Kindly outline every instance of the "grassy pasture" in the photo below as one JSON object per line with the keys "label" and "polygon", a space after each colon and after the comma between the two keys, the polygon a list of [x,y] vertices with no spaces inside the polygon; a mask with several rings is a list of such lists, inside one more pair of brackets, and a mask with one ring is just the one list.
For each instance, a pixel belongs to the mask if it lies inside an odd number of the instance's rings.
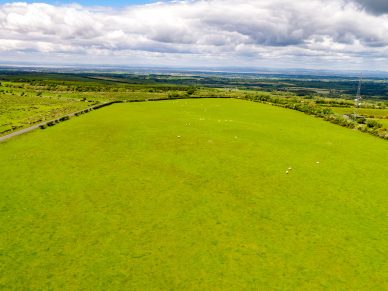
{"label": "grassy pasture", "polygon": [[378,122],[384,126],[382,127],[388,128],[388,119],[373,119],[376,120]]}
{"label": "grassy pasture", "polygon": [[[374,116],[377,118],[381,118],[388,117],[388,109],[381,109],[363,108],[359,108],[358,111],[360,115],[369,116]],[[353,114],[354,112],[354,108],[348,108],[335,107],[331,108],[335,113],[342,114]]]}
{"label": "grassy pasture", "polygon": [[154,290],[158,289],[235,290],[259,289],[352,290],[383,290],[388,288],[386,277],[387,232],[388,148],[386,141],[328,123],[302,113],[267,105],[238,100],[201,99],[123,104],[116,104],[47,129],[20,136],[0,144],[0,210],[1,288],[24,289],[89,289]]}

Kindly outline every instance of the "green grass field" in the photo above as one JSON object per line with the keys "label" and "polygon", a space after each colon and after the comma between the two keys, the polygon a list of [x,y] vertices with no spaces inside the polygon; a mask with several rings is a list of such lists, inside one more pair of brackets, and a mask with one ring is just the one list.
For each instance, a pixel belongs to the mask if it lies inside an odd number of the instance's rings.
{"label": "green grass field", "polygon": [[387,241],[388,145],[386,141],[355,131],[337,126],[299,112],[262,104],[232,99],[224,100],[202,99],[122,104],[116,104],[70,120],[54,127],[20,136],[0,144],[1,205],[0,228],[0,289],[44,290],[49,289],[126,290],[360,290],[387,290]]}
{"label": "green grass field", "polygon": [[[388,115],[388,110],[387,108],[383,109],[363,108],[359,108],[357,112],[361,115],[367,116],[367,117],[372,115],[376,117],[377,118],[387,117]],[[333,107],[331,108],[335,113],[342,114],[353,114],[354,112],[354,108],[348,107],[349,108],[337,107]]]}
{"label": "green grass field", "polygon": [[380,125],[381,123],[383,127],[388,128],[388,119],[372,119],[380,123]]}

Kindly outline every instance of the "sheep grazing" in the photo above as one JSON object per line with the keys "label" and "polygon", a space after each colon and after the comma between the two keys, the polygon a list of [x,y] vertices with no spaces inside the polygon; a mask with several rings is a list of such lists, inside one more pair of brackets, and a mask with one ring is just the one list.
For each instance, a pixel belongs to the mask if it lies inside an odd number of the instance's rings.
{"label": "sheep grazing", "polygon": [[286,174],[289,174],[289,171],[286,171]]}
{"label": "sheep grazing", "polygon": [[287,169],[291,171],[293,169],[290,167]]}
{"label": "sheep grazing", "polygon": [[321,162],[317,161],[316,164],[319,164]]}
{"label": "sheep grazing", "polygon": [[180,134],[179,136],[178,134],[177,138],[181,138]]}

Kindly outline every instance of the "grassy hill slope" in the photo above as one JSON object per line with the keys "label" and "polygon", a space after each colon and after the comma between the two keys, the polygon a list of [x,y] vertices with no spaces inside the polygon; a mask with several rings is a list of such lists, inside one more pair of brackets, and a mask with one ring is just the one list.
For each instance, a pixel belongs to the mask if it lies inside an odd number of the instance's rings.
{"label": "grassy hill slope", "polygon": [[19,289],[114,289],[141,290],[164,289],[231,290],[254,289],[350,289],[381,290],[386,288],[387,220],[387,199],[388,145],[386,141],[322,121],[295,111],[239,100],[180,100],[174,101],[117,104],[68,121],[51,128],[21,136],[0,144],[1,268],[0,287]]}

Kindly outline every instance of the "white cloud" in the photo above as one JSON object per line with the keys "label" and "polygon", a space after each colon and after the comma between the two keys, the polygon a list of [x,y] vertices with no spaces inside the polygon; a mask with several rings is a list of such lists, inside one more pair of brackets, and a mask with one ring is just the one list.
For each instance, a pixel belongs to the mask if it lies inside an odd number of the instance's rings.
{"label": "white cloud", "polygon": [[[72,58],[76,62],[143,64],[184,65],[257,65],[325,67],[336,66],[358,66],[388,69],[388,15],[370,13],[354,1],[344,0],[249,0],[242,1],[227,0],[169,2],[138,6],[131,6],[121,10],[109,8],[93,8],[76,5],[56,6],[40,3],[33,4],[15,3],[0,5],[0,59],[20,57],[30,60],[37,57],[60,62],[69,62]],[[380,60],[387,60],[386,64]]]}

